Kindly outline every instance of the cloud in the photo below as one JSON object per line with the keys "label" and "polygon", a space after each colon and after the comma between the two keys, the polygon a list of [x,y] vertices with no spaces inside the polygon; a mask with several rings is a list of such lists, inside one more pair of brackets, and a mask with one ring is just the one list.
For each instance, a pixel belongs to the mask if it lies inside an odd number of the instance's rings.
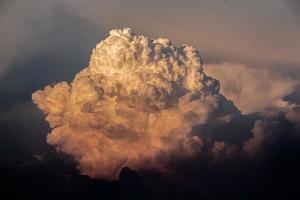
{"label": "cloud", "polygon": [[290,78],[286,76],[281,75],[272,70],[272,68],[252,68],[245,65],[238,64],[224,63],[219,64],[209,64],[205,66],[205,72],[209,75],[214,77],[220,81],[221,93],[227,98],[233,101],[236,106],[245,114],[249,114],[255,112],[260,112],[266,109],[280,106],[281,101],[283,101],[284,97],[290,94],[294,91],[297,84],[297,81]]}
{"label": "cloud", "polygon": [[[52,130],[47,137],[47,142],[55,146],[57,150],[73,156],[78,163],[78,167],[82,173],[92,177],[110,180],[116,179],[122,168],[126,166],[136,170],[156,169],[162,171],[174,170],[171,164],[173,158],[181,159],[196,158],[202,154],[208,156],[212,161],[223,162],[244,153],[252,155],[263,152],[276,140],[278,133],[285,132],[289,126],[293,133],[299,129],[298,121],[299,117],[298,106],[282,99],[287,95],[292,92],[296,83],[290,79],[282,77],[266,69],[250,68],[243,65],[232,65],[225,63],[218,65],[207,65],[205,71],[202,67],[202,60],[197,50],[191,46],[183,45],[177,48],[166,38],[151,39],[134,33],[130,28],[111,30],[108,37],[95,46],[92,52],[88,67],[81,70],[70,84],[65,81],[46,86],[43,90],[36,91],[32,96],[33,101],[46,114],[46,118]],[[234,103],[246,114],[242,115],[233,104]],[[205,72],[221,81],[221,95],[219,81],[205,74]],[[233,101],[228,101],[223,95]]]}
{"label": "cloud", "polygon": [[[3,13],[3,18],[0,17],[0,36],[2,38],[3,54],[0,51],[0,62],[10,60],[6,66],[0,69],[0,90],[1,96],[0,111],[10,109],[17,104],[31,100],[31,93],[41,87],[48,83],[56,82],[60,80],[71,80],[76,72],[82,68],[88,61],[91,50],[95,44],[99,39],[103,38],[106,32],[102,26],[83,19],[69,10],[63,2],[59,1],[51,1],[51,3],[44,3],[38,2],[33,5],[33,0],[27,1],[15,1],[6,5],[7,9]],[[14,48],[14,53],[9,56],[6,55]],[[41,10],[35,13],[34,9]],[[7,34],[1,32],[6,30]],[[6,22],[6,24],[1,24],[1,22]],[[16,45],[11,44],[15,41]]]}
{"label": "cloud", "polygon": [[243,150],[251,156],[255,156],[268,153],[272,153],[273,148],[277,148],[280,146],[280,142],[288,140],[295,141],[299,141],[300,135],[300,122],[299,124],[300,114],[299,109],[296,109],[300,106],[290,105],[284,109],[286,111],[280,110],[270,110],[262,113],[262,119],[256,121],[254,126],[252,130],[253,137],[245,141],[243,146]]}
{"label": "cloud", "polygon": [[[242,112],[243,116],[231,115],[219,118],[232,126],[228,129],[222,125],[220,129],[217,125],[209,126],[207,130],[210,130],[210,136],[214,135],[216,131],[224,130],[226,134],[222,140],[229,141],[230,132],[236,132],[242,139],[233,143],[243,148],[235,152],[241,153],[244,152],[249,156],[256,157],[260,155],[272,152],[274,148],[278,145],[283,138],[290,140],[298,140],[300,135],[300,116],[297,92],[299,85],[299,81],[289,74],[285,74],[275,68],[267,68],[249,67],[245,65],[226,63],[220,64],[209,64],[205,66],[205,72],[209,75],[216,78],[220,81],[220,93],[233,102]],[[249,126],[249,123],[253,125],[250,132],[250,135],[246,133],[247,129],[241,129],[241,127]],[[215,155],[217,151],[216,144],[212,151]],[[218,147],[224,145],[218,141]],[[219,140],[221,138],[214,136]]]}
{"label": "cloud", "polygon": [[[128,166],[142,174],[144,168],[163,171],[163,180],[150,170],[148,178],[152,184],[146,182],[148,194],[141,192],[151,199],[161,196],[181,199],[196,196],[200,199],[215,198],[224,198],[224,194],[240,196],[236,199],[245,199],[244,193],[250,194],[245,197],[256,200],[255,191],[260,198],[262,190],[265,195],[289,194],[292,187],[297,192],[299,176],[299,93],[299,84],[294,91],[294,86],[299,78],[299,50],[298,39],[299,27],[282,6],[288,3],[281,1],[248,2],[230,1],[225,4],[221,1],[166,1],[155,4],[144,1],[129,0],[125,2],[117,0],[109,1],[49,1],[41,2],[34,0],[0,2],[0,35],[2,47],[0,51],[0,91],[1,95],[0,116],[0,128],[2,133],[1,156],[0,164],[12,162],[36,155],[34,160],[42,164],[44,169],[27,166],[26,176],[22,176],[22,170],[13,167],[2,170],[4,191],[17,196],[38,195],[45,199],[55,198],[59,195],[85,199],[87,194],[94,198],[95,192],[100,199],[107,194],[111,199],[111,194],[124,198],[122,191],[130,181],[123,181],[122,186],[118,187],[118,182],[99,182],[68,172],[62,174],[63,167],[37,152],[49,150],[44,140],[49,127],[42,121],[42,117],[28,100],[31,92],[45,85],[60,80],[70,81],[74,74],[86,64],[90,50],[97,40],[103,38],[103,30],[112,27],[132,26],[137,31],[151,36],[166,35],[176,44],[186,42],[198,46],[203,60],[212,63],[225,61],[244,63],[243,67],[230,63],[220,72],[216,66],[213,76],[221,82],[221,94],[209,95],[199,101],[197,95],[186,101],[186,107],[179,107],[181,96],[155,100],[157,94],[170,94],[160,89],[166,86],[153,83],[157,89],[149,89],[149,94],[137,94],[135,98],[127,99],[127,93],[114,94],[114,90],[118,91],[117,77],[135,77],[126,73],[100,78],[107,85],[96,93],[100,94],[112,90],[110,99],[115,95],[117,100],[115,106],[108,107],[100,111],[95,111],[98,102],[112,104],[107,100],[101,99],[84,104],[76,97],[88,98],[84,88],[86,84],[83,71],[74,85],[64,82],[57,85],[51,84],[38,104],[46,110],[47,119],[53,127],[48,139],[59,151],[73,155],[79,164],[81,172],[96,178],[115,179],[120,172],[123,166]],[[133,131],[148,128],[146,115],[152,115],[156,120],[150,125],[155,127],[148,131]],[[235,88],[245,91],[245,102],[238,98],[230,102],[225,98],[242,96]],[[298,18],[296,0],[290,0],[294,15]],[[148,140],[156,130],[165,137]],[[111,140],[111,144],[101,146],[98,141],[102,141],[102,137]],[[272,61],[267,68],[256,68],[265,64],[261,61]],[[124,157],[130,157],[122,166],[117,164]],[[71,103],[70,94],[77,91],[75,101]],[[244,115],[240,114],[234,107],[233,102],[241,109]],[[154,101],[144,99],[144,96],[152,96]],[[121,88],[127,88],[133,85],[129,82]],[[226,84],[229,93],[222,92]],[[90,119],[96,119],[97,123],[88,123]],[[134,194],[135,187],[126,194]],[[111,126],[101,126],[102,121]],[[170,172],[172,177],[164,182]],[[135,162],[133,155],[135,155],[140,162]],[[92,74],[88,80],[96,80]],[[54,192],[49,192],[49,188],[56,188]],[[207,101],[211,95],[217,97]],[[64,154],[53,154],[54,158]],[[15,187],[15,191],[9,190],[11,186]],[[144,88],[144,80],[139,86]],[[75,186],[69,183],[76,180]],[[209,69],[204,72],[210,76]],[[153,143],[157,150],[151,149]],[[115,175],[109,175],[116,169]],[[41,188],[36,193],[36,187]],[[140,143],[141,147],[133,144]],[[284,98],[291,90],[291,94]],[[107,162],[107,166],[101,164]]]}
{"label": "cloud", "polygon": [[[0,36],[2,48],[0,50],[0,73],[1,79],[14,68],[18,67],[19,69],[25,66],[27,61],[35,59],[42,54],[48,54],[46,59],[57,60],[64,62],[71,62],[75,65],[83,60],[86,62],[86,58],[84,56],[89,54],[92,47],[99,38],[104,35],[103,27],[98,23],[96,27],[91,21],[82,18],[75,12],[71,8],[67,1],[53,0],[47,0],[43,2],[35,0],[29,0],[25,1],[14,0],[4,3],[3,7],[1,4],[0,25]],[[60,53],[65,51],[64,58],[60,58]],[[67,58],[66,54],[73,56],[72,60]]]}
{"label": "cloud", "polygon": [[[4,73],[12,63],[15,57],[18,52],[19,48],[25,45],[27,46],[27,50],[22,52],[24,57],[25,56],[31,57],[40,47],[38,45],[26,45],[26,44],[27,42],[30,43],[34,42],[36,37],[43,31],[48,31],[46,26],[39,26],[33,33],[32,27],[35,24],[40,22],[38,21],[44,22],[52,18],[52,3],[49,1],[45,1],[43,5],[39,2],[35,2],[31,0],[29,2],[17,1],[4,2],[4,8],[6,9],[1,9],[0,28],[0,36],[2,43],[1,42],[2,47],[0,51],[0,75],[2,76]],[[37,3],[33,6],[26,6],[29,4]],[[35,16],[32,16],[32,13],[35,13]],[[51,26],[51,22],[49,25]]]}
{"label": "cloud", "polygon": [[30,101],[27,102],[23,102],[16,105],[5,111],[0,111],[0,125],[1,135],[0,160],[0,164],[7,162],[13,162],[21,160],[25,158],[31,157],[32,152],[46,151],[49,147],[46,143],[45,138],[46,134],[49,130],[47,123],[43,119],[41,114],[36,108],[34,104]]}
{"label": "cloud", "polygon": [[[219,94],[219,82],[205,74],[202,67],[202,61],[196,49],[190,46],[183,45],[175,48],[168,39],[164,38],[153,39],[133,33],[130,28],[111,30],[109,36],[98,44],[93,51],[88,67],[79,72],[71,84],[61,82],[38,91],[32,95],[33,100],[47,115],[46,119],[53,129],[47,138],[48,143],[56,146],[58,150],[73,155],[79,163],[79,168],[83,173],[93,177],[112,179],[116,178],[120,170],[124,166],[138,169],[154,167],[163,170],[167,170],[155,159],[159,153],[164,152],[180,151],[181,155],[191,155],[200,151],[203,143],[200,137],[191,134],[193,127],[198,126],[206,122],[210,115],[218,110],[226,99]],[[232,105],[232,111],[236,111]]]}

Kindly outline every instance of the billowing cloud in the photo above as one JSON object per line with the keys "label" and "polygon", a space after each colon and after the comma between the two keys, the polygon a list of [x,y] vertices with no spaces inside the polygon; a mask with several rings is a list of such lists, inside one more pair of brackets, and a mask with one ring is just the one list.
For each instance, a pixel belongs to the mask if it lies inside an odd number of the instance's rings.
{"label": "billowing cloud", "polygon": [[205,67],[205,72],[209,75],[214,77],[220,81],[221,88],[220,90],[223,95],[227,98],[233,101],[236,106],[245,114],[249,114],[255,112],[260,112],[266,109],[270,108],[279,107],[285,96],[286,96],[293,92],[297,83],[295,80],[291,80],[290,78],[282,76],[272,71],[272,69],[260,68],[254,68],[248,67],[244,65],[238,64],[223,63],[221,64],[210,64]]}
{"label": "billowing cloud", "polygon": [[[214,163],[226,162],[242,155],[250,158],[260,153],[266,152],[282,136],[291,136],[298,135],[299,129],[299,105],[287,101],[283,98],[294,90],[296,82],[265,69],[251,68],[241,65],[231,65],[226,63],[219,65],[208,65],[204,71],[201,58],[197,50],[191,46],[183,45],[177,48],[166,38],[151,39],[134,33],[130,28],[111,30],[108,37],[97,45],[93,50],[88,66],[80,71],[70,84],[65,81],[52,85],[48,85],[42,90],[36,91],[32,96],[34,103],[45,112],[47,120],[52,130],[47,137],[47,142],[55,147],[59,151],[73,156],[78,163],[78,167],[81,172],[91,177],[112,180],[117,178],[122,168],[126,166],[136,170],[143,170],[154,169],[162,171],[173,171],[172,160],[190,159],[194,160],[204,155]],[[221,91],[219,81],[207,75],[206,72],[221,81]],[[244,115],[232,104],[237,105]]]}
{"label": "billowing cloud", "polygon": [[116,178],[123,165],[135,169],[156,168],[160,170],[167,170],[156,158],[159,153],[171,154],[174,150],[188,156],[201,151],[203,144],[201,137],[192,134],[193,127],[203,124],[212,115],[219,110],[226,100],[219,92],[219,82],[205,74],[202,67],[202,61],[196,49],[190,46],[184,45],[175,48],[168,39],[164,38],[153,39],[133,33],[130,28],[112,30],[107,38],[99,43],[93,51],[88,67],[79,72],[71,84],[64,82],[46,86],[43,90],[39,90],[32,95],[33,100],[47,115],[46,119],[49,123],[52,129],[47,138],[48,143],[56,146],[58,150],[71,155],[78,161],[80,171],[92,177],[111,179]]}
{"label": "billowing cloud", "polygon": [[261,153],[266,151],[273,146],[279,144],[281,140],[291,139],[292,140],[299,140],[300,134],[300,118],[299,105],[291,104],[285,103],[287,102],[282,102],[281,108],[271,109],[261,113],[262,118],[256,121],[252,130],[253,137],[245,141],[243,145],[243,150],[249,154],[250,156],[254,156]]}
{"label": "billowing cloud", "polygon": [[[241,151],[252,157],[270,151],[274,144],[278,143],[283,138],[288,138],[299,137],[300,124],[299,105],[296,103],[289,101],[289,98],[284,98],[288,95],[294,93],[297,87],[298,81],[286,75],[281,75],[280,72],[272,71],[272,68],[255,68],[239,64],[222,63],[220,64],[212,64],[206,65],[205,70],[207,74],[216,78],[220,81],[220,92],[227,98],[233,101],[233,102],[241,111],[245,116],[257,113],[257,118],[251,130],[251,137],[247,140],[244,136],[244,142],[240,143]],[[223,143],[218,142],[213,149],[214,153],[218,152]],[[236,116],[227,117],[229,116],[219,118],[231,124],[231,118]],[[238,134],[242,136],[246,134],[242,130],[238,130]],[[231,132],[234,130],[226,130],[226,132]],[[237,129],[236,125],[233,129]]]}

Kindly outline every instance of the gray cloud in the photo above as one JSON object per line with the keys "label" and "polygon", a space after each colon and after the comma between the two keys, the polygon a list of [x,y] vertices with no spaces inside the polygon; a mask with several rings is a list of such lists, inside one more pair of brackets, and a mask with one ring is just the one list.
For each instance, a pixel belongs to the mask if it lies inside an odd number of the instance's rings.
{"label": "gray cloud", "polygon": [[[6,31],[7,35],[1,35],[4,47],[0,49],[4,52],[0,53],[1,61],[6,62],[5,66],[1,68],[0,89],[2,95],[0,109],[6,109],[17,102],[30,100],[30,93],[40,86],[48,82],[54,82],[63,79],[70,79],[75,72],[87,64],[89,56],[92,46],[104,36],[104,32],[101,26],[93,24],[89,21],[82,19],[73,13],[68,12],[65,4],[58,1],[52,1],[45,4],[41,3],[37,3],[36,7],[31,5],[36,1],[23,2],[16,1],[7,6],[8,8],[6,17],[2,18],[2,21],[13,22],[11,26],[0,26],[4,30]],[[38,12],[33,11],[40,8],[44,8]]]}
{"label": "gray cloud", "polygon": [[0,102],[0,116],[1,144],[1,154],[0,163],[4,160],[16,161],[29,157],[35,152],[42,151],[48,148],[45,142],[45,134],[48,130],[48,126],[43,122],[41,113],[36,111],[29,102],[31,98],[31,93],[47,83],[52,83],[64,79],[70,79],[77,71],[87,64],[89,56],[92,46],[104,36],[104,28],[79,17],[73,13],[68,11],[65,4],[58,1],[44,2],[29,0],[31,1],[7,1],[5,5],[1,4],[0,23],[1,50],[0,57],[1,63],[7,63],[0,66],[0,91],[1,95]]}
{"label": "gray cloud", "polygon": [[275,68],[257,67],[253,67],[245,65],[229,63],[222,63],[220,64],[212,64],[206,65],[205,70],[209,75],[220,80],[221,86],[221,93],[234,102],[235,105],[245,114],[264,111],[264,110],[276,107],[280,107],[285,99],[285,97],[295,92],[296,87],[299,83],[299,80],[294,78],[289,74],[283,74]]}

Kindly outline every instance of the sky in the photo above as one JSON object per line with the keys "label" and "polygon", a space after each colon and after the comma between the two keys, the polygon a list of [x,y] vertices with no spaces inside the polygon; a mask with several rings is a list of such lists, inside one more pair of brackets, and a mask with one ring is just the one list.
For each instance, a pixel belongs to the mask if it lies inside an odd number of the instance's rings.
{"label": "sky", "polygon": [[[30,165],[34,174],[43,174],[42,169],[50,176],[56,176],[55,180],[62,181],[65,173],[77,174],[73,163],[58,175],[46,167],[61,163],[56,159],[67,160],[56,153],[53,147],[47,143],[46,137],[52,130],[44,119],[45,115],[34,104],[31,98],[32,93],[49,85],[53,86],[62,81],[72,82],[73,76],[89,65],[93,47],[108,36],[111,29],[129,27],[136,33],[152,38],[165,37],[171,40],[174,46],[185,44],[194,46],[199,52],[204,65],[204,72],[220,81],[220,92],[225,98],[228,105],[232,102],[241,113],[231,110],[227,117],[221,119],[231,121],[225,125],[210,119],[198,130],[204,132],[203,137],[231,144],[245,142],[245,151],[253,153],[252,149],[261,149],[262,154],[256,157],[257,162],[247,160],[244,156],[240,156],[217,166],[210,163],[210,159],[203,156],[199,159],[183,160],[174,155],[168,158],[167,166],[174,164],[175,176],[168,174],[163,182],[157,172],[140,172],[146,184],[141,189],[135,173],[128,168],[122,180],[127,184],[126,173],[128,173],[130,185],[133,178],[134,188],[138,188],[138,195],[146,195],[143,191],[145,186],[154,197],[161,191],[155,187],[153,183],[164,185],[170,190],[174,179],[194,196],[195,185],[208,185],[202,187],[205,194],[209,195],[215,189],[222,197],[239,183],[239,178],[246,178],[250,188],[260,179],[269,184],[273,179],[256,175],[267,171],[285,181],[290,181],[285,174],[270,166],[282,167],[282,162],[286,164],[283,168],[288,171],[292,165],[299,166],[292,161],[299,157],[298,140],[294,135],[282,136],[286,132],[298,134],[298,129],[300,94],[300,2],[296,0],[154,0],[47,0],[43,1],[33,0],[1,0],[0,5],[0,128],[1,132],[0,161],[1,167],[7,169],[13,174],[17,171],[25,177],[30,176],[27,169],[19,166]],[[106,195],[110,196],[110,189],[123,188],[125,195],[133,188],[125,187],[123,181],[110,183],[97,183]],[[208,173],[223,173],[220,184],[225,183],[233,176],[234,184],[223,190],[215,188],[220,186],[216,177],[211,178],[200,173],[199,168]],[[74,175],[75,179],[67,183],[73,187],[84,182],[87,185],[94,185],[89,180],[81,180],[80,175]],[[249,177],[241,177],[242,172],[249,170],[251,164],[262,168],[250,173]],[[224,143],[215,143],[214,152],[221,148]],[[264,156],[274,158],[273,163],[265,162]],[[245,159],[248,166],[240,166],[239,161]],[[155,173],[156,180],[150,180],[149,173]],[[240,191],[252,191],[247,187],[241,186]],[[236,173],[228,169],[236,167],[241,171]],[[16,177],[11,179],[12,186],[19,179]],[[224,135],[218,133],[225,129],[228,133]],[[278,147],[282,147],[282,154],[278,155]],[[274,188],[281,187],[280,182],[276,182]],[[291,159],[283,158],[286,151]],[[226,168],[225,172],[219,169],[221,165]],[[250,179],[250,174],[254,174],[255,180]],[[182,172],[184,168],[188,168],[190,172]],[[203,176],[203,181],[197,182],[198,178]],[[194,168],[190,167],[190,163],[196,163]],[[54,186],[46,181],[45,186]],[[38,162],[45,157],[46,162]],[[58,191],[66,191],[62,186]],[[288,149],[289,145],[296,148]],[[36,184],[41,180],[34,180]],[[200,165],[204,162],[210,164]],[[299,175],[295,172],[295,178]],[[256,188],[258,192],[262,188]]]}

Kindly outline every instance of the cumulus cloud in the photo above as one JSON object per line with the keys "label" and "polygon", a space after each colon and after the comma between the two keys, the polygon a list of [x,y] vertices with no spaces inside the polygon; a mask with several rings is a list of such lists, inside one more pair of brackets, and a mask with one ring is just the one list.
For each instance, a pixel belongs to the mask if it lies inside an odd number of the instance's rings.
{"label": "cumulus cloud", "polygon": [[[283,100],[286,95],[292,92],[296,83],[264,69],[249,68],[242,65],[230,65],[225,63],[220,65],[208,65],[204,72],[201,58],[197,50],[191,46],[183,45],[177,48],[166,38],[152,39],[135,33],[129,28],[111,30],[108,37],[95,46],[92,52],[88,66],[80,71],[71,83],[63,81],[53,85],[48,85],[42,90],[37,91],[31,96],[34,102],[46,115],[46,119],[52,129],[47,138],[48,143],[55,146],[57,150],[73,156],[78,163],[78,167],[81,172],[91,177],[109,180],[117,179],[121,169],[126,166],[136,170],[143,170],[154,169],[162,171],[173,171],[171,164],[173,158],[194,159],[201,155],[206,155],[214,163],[231,160],[240,155],[246,155],[253,156],[266,151],[276,141],[283,135],[297,135],[299,131],[299,105]],[[207,75],[206,71],[210,75],[219,79],[221,83],[221,93],[219,81]],[[232,102],[246,114],[242,115]],[[227,97],[230,101],[225,98],[222,93]],[[259,114],[248,114],[254,112]]]}
{"label": "cumulus cloud", "polygon": [[266,109],[270,108],[279,107],[284,97],[292,93],[296,86],[297,82],[288,78],[271,71],[270,69],[262,68],[252,68],[245,65],[237,64],[224,63],[220,64],[210,64],[205,67],[205,72],[209,75],[214,77],[220,81],[221,89],[220,88],[221,93],[229,99],[233,101],[236,106],[241,110],[243,114],[249,114],[255,112],[260,112]]}
{"label": "cumulus cloud", "polygon": [[[284,97],[295,92],[296,87],[299,82],[288,77],[266,68],[252,68],[245,65],[225,63],[213,64],[206,65],[205,70],[207,74],[216,78],[220,81],[220,92],[227,98],[233,101],[236,106],[240,109],[245,116],[249,115],[256,112],[258,115],[251,130],[251,137],[248,139],[244,139],[241,146],[241,150],[250,156],[256,156],[270,150],[270,148],[282,138],[291,137],[299,137],[300,118],[299,105],[295,102],[289,101],[289,99]],[[212,150],[213,154],[219,151],[220,147],[225,147],[223,143],[219,142],[216,142]],[[228,115],[218,119],[231,124],[232,117],[236,117],[236,115]],[[242,130],[238,130],[240,136],[245,135]],[[234,131],[232,130],[226,130],[227,132]]]}
{"label": "cumulus cloud", "polygon": [[253,130],[252,128],[253,137],[245,141],[243,145],[243,150],[249,154],[250,156],[254,156],[261,153],[266,151],[275,144],[276,145],[283,139],[299,140],[300,134],[300,118],[299,105],[295,104],[291,104],[287,102],[282,101],[279,106],[279,107],[267,110],[261,113],[261,119],[257,120],[254,125]]}
{"label": "cumulus cloud", "polygon": [[93,177],[108,179],[115,179],[123,165],[135,169],[156,168],[160,170],[168,170],[155,158],[162,152],[169,154],[178,150],[181,154],[189,156],[201,151],[203,144],[201,137],[191,134],[193,127],[203,124],[212,115],[217,112],[225,98],[219,94],[219,82],[205,74],[202,67],[202,61],[196,49],[191,46],[184,45],[176,47],[166,38],[151,39],[134,33],[130,28],[111,30],[109,36],[98,44],[91,55],[89,65],[78,73],[71,84],[63,81],[52,86],[48,85],[42,90],[36,91],[32,96],[33,101],[47,114],[46,118],[52,129],[47,138],[48,143],[56,146],[59,151],[73,155],[79,164],[79,168],[83,173]]}

